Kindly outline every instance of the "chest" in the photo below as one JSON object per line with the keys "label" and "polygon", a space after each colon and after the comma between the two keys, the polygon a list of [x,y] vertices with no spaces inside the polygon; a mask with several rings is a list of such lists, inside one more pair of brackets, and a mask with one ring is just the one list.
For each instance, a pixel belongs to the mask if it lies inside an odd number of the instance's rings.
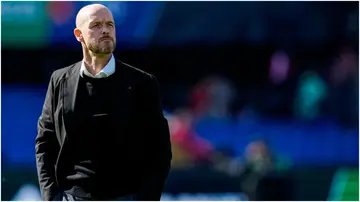
{"label": "chest", "polygon": [[134,124],[141,125],[142,119],[141,101],[141,93],[134,88],[124,85],[96,86],[80,82],[76,86],[68,84],[70,82],[62,82],[56,92],[56,101],[53,108],[54,112],[55,128],[59,143],[62,145],[69,135],[73,134],[75,130],[85,123],[87,125],[92,125],[88,118],[93,118],[92,121],[103,123],[105,125],[113,125],[115,130],[121,131],[121,134],[134,129]]}
{"label": "chest", "polygon": [[115,112],[117,108],[116,103],[121,100],[121,94],[115,91],[111,90],[111,85],[105,85],[101,83],[100,84],[96,83],[84,82],[79,83],[78,91],[76,97],[76,101],[74,104],[73,114],[74,113],[85,118],[92,117],[95,119],[100,118],[110,117],[110,115],[114,115],[114,110]]}

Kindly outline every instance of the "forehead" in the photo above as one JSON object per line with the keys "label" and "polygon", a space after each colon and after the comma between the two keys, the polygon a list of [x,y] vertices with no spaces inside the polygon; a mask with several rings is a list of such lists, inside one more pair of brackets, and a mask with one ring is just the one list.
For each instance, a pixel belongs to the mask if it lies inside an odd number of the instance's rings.
{"label": "forehead", "polygon": [[103,22],[111,21],[113,22],[114,20],[112,15],[109,11],[105,9],[100,9],[102,10],[99,10],[95,12],[89,13],[88,18],[88,23],[96,22],[100,22],[105,21]]}

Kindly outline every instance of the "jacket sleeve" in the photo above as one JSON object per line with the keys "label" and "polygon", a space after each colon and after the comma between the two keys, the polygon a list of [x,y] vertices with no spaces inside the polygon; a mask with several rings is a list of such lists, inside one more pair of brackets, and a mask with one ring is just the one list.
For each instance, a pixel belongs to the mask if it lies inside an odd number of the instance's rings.
{"label": "jacket sleeve", "polygon": [[37,171],[41,194],[44,201],[54,200],[55,197],[59,192],[56,181],[55,172],[55,165],[60,146],[57,140],[55,130],[53,114],[54,100],[54,74],[52,74],[48,87],[45,100],[40,117],[38,121],[38,132],[35,141],[36,163],[37,167]]}
{"label": "jacket sleeve", "polygon": [[155,77],[151,76],[150,84],[147,87],[147,96],[148,108],[150,116],[149,124],[152,131],[149,133],[153,134],[151,144],[152,142],[152,163],[149,168],[150,170],[150,174],[143,185],[140,191],[136,196],[136,200],[151,201],[159,201],[167,179],[170,170],[172,157],[170,137],[168,123],[165,117],[164,117],[162,109],[158,83]]}

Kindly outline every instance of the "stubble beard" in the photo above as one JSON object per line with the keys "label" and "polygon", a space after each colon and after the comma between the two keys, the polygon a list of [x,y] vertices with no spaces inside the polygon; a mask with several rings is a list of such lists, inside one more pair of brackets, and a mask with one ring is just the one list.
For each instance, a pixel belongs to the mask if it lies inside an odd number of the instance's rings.
{"label": "stubble beard", "polygon": [[99,44],[103,42],[101,42],[97,44],[93,43],[91,43],[88,45],[88,49],[93,53],[96,54],[105,55],[113,53],[114,50],[116,46],[114,42],[106,42],[106,44]]}

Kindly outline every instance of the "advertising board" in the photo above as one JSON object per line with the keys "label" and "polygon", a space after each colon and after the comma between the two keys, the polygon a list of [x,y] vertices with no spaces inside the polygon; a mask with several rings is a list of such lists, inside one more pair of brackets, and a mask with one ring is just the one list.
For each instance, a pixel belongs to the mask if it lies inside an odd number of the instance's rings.
{"label": "advertising board", "polygon": [[3,47],[7,47],[14,48],[18,47],[23,48],[29,48],[43,47],[47,45],[50,39],[47,37],[48,33],[49,24],[46,12],[46,2],[32,2],[29,1],[25,2],[1,2],[1,17],[2,21],[1,26],[2,26],[1,41]]}

